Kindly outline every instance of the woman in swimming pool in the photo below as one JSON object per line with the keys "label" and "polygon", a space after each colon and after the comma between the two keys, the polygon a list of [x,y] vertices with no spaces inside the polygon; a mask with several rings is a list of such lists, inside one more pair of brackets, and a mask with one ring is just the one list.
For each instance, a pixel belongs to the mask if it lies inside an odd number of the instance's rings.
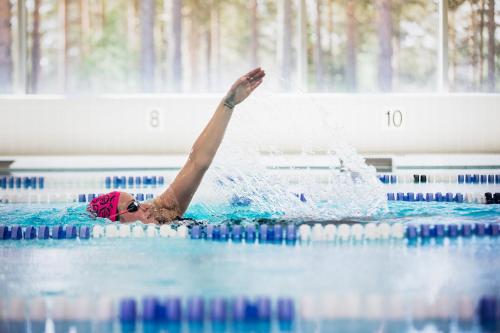
{"label": "woman in swimming pool", "polygon": [[183,216],[206,171],[209,167],[220,145],[235,106],[245,100],[261,83],[266,73],[260,68],[256,68],[238,79],[231,87],[229,91],[220,103],[211,119],[193,145],[187,161],[169,187],[159,196],[150,203],[138,203],[129,193],[117,191],[102,195],[92,200],[86,209],[95,216],[109,219],[113,221],[126,222],[141,221],[145,223],[167,223]]}

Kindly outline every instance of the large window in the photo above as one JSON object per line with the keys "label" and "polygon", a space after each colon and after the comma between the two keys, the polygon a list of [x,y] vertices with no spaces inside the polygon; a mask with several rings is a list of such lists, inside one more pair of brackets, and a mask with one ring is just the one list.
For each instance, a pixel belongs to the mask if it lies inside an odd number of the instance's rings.
{"label": "large window", "polygon": [[500,63],[500,43],[496,27],[500,22],[497,9],[500,2],[493,0],[450,0],[448,13],[449,29],[448,47],[449,51],[449,73],[450,89],[454,91],[477,92],[500,92],[500,83],[499,77]]}
{"label": "large window", "polygon": [[[495,36],[498,23],[498,0],[448,0],[445,6],[437,0],[122,0],[0,0],[0,93],[33,93],[98,94],[103,93],[222,92],[238,75],[259,64],[268,71],[267,89],[274,91],[343,92],[499,92],[500,42]],[[448,25],[443,34],[440,29],[447,21]],[[440,5],[445,14],[440,16]]]}

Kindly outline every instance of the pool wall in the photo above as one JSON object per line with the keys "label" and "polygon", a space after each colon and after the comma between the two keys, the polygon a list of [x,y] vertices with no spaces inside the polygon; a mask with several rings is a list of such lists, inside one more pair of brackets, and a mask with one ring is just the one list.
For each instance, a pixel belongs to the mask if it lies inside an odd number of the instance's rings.
{"label": "pool wall", "polygon": [[[332,139],[328,134],[338,125],[345,129],[346,140],[362,153],[368,154],[407,153],[500,153],[499,113],[500,95],[471,94],[463,95],[414,94],[368,95],[307,94],[299,95],[274,94],[251,98],[236,111],[234,122],[238,137],[248,137],[258,131],[254,141],[264,151],[273,149],[288,153],[299,153],[306,143],[310,148],[327,150]],[[0,108],[2,115],[0,126],[0,155],[26,155],[125,154],[185,154],[189,151],[194,140],[208,120],[220,99],[221,95],[186,95],[73,97],[69,96],[0,96]]]}

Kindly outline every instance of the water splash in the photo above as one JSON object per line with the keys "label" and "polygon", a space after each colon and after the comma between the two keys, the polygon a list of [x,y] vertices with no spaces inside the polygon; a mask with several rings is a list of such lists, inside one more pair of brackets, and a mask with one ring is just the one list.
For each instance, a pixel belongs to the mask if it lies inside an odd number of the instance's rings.
{"label": "water splash", "polygon": [[[385,194],[377,177],[375,168],[368,166],[352,146],[347,143],[340,127],[333,123],[329,114],[314,98],[310,96],[312,107],[308,110],[308,123],[304,124],[299,114],[305,110],[286,110],[288,131],[300,137],[302,147],[299,160],[305,163],[319,156],[327,163],[320,172],[307,166],[302,168],[291,181],[289,173],[283,172],[278,173],[262,160],[287,161],[284,152],[272,145],[261,146],[259,137],[270,137],[269,132],[286,124],[278,122],[283,116],[283,107],[272,102],[272,94],[254,99],[254,106],[261,110],[257,115],[250,110],[238,110],[218,154],[195,199],[198,210],[203,207],[209,215],[229,215],[244,211],[246,216],[253,211],[257,217],[261,212],[267,212],[267,217],[293,219],[336,220],[355,217],[357,218],[370,217],[387,211]],[[317,147],[318,137],[323,142],[328,142],[327,150],[319,151]],[[211,209],[213,202],[227,202],[226,207],[217,206],[217,211]],[[261,153],[263,149],[269,154],[263,158]],[[253,124],[251,134],[248,130],[248,124]],[[290,172],[295,171],[292,165]]]}

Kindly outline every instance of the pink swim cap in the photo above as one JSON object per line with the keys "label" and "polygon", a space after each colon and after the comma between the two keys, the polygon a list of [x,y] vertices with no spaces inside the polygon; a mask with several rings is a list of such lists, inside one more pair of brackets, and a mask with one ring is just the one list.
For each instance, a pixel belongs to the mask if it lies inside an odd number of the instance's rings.
{"label": "pink swim cap", "polygon": [[108,218],[112,221],[116,221],[116,216],[120,194],[117,190],[97,197],[92,200],[87,206],[87,210],[96,217]]}

